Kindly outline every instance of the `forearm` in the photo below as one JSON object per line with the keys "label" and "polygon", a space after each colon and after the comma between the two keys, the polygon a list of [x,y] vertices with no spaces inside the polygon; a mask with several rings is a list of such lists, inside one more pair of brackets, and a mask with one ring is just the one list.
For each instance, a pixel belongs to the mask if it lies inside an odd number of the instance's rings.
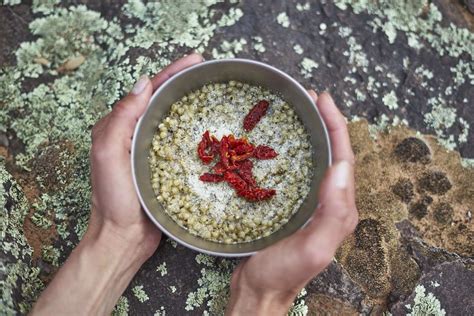
{"label": "forearm", "polygon": [[142,264],[149,256],[138,246],[119,238],[106,228],[96,229],[92,228],[88,230],[83,239],[57,273],[53,280],[39,298],[32,311],[32,315],[75,315],[79,314],[96,315],[109,315],[118,299]]}
{"label": "forearm", "polygon": [[293,295],[275,295],[267,293],[263,295],[249,289],[241,288],[232,290],[230,299],[227,307],[226,314],[227,316],[252,315],[286,315],[293,301],[294,297]]}

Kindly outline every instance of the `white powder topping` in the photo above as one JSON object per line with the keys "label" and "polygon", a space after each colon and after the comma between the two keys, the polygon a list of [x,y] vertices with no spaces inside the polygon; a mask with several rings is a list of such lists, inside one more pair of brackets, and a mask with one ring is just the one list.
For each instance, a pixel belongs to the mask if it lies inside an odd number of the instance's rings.
{"label": "white powder topping", "polygon": [[[200,218],[199,212],[205,208],[209,217],[219,223],[226,221],[224,215],[242,216],[244,214],[264,220],[274,220],[277,211],[284,210],[289,217],[296,212],[309,190],[309,184],[312,173],[311,150],[308,136],[302,124],[286,102],[278,96],[258,87],[235,88],[232,94],[218,92],[227,89],[228,85],[217,91],[211,84],[206,95],[192,102],[187,101],[188,106],[195,104],[196,110],[191,119],[183,121],[183,115],[171,114],[169,118],[178,120],[178,129],[168,134],[168,138],[161,140],[154,151],[159,152],[160,148],[173,146],[172,144],[177,144],[172,155],[172,161],[164,161],[163,174],[169,173],[174,180],[181,181],[189,191],[188,196],[192,211]],[[278,154],[277,158],[266,160],[253,159],[253,174],[258,186],[262,188],[275,189],[278,193],[267,201],[251,202],[237,196],[236,191],[225,182],[215,183],[202,182],[199,178],[205,172],[212,172],[212,168],[218,159],[204,165],[197,155],[197,146],[207,130],[219,140],[224,136],[232,134],[237,138],[245,137],[254,145],[267,145],[275,149]],[[252,131],[246,133],[243,129],[243,119],[252,107],[261,99],[269,100],[270,105],[269,110]],[[181,208],[179,202],[182,197],[169,193],[170,198],[164,203],[171,215]],[[210,230],[206,224],[202,224],[194,233],[198,234]],[[158,194],[165,194],[162,189]],[[201,95],[198,90],[195,95]]]}

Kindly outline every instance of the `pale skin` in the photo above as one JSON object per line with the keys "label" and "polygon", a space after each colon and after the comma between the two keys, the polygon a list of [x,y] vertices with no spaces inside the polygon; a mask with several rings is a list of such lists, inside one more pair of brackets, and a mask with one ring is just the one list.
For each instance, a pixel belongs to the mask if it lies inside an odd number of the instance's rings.
{"label": "pale skin", "polygon": [[[131,139],[138,119],[143,113],[154,90],[176,73],[203,60],[199,54],[192,54],[178,60],[150,79],[144,76],[135,85],[131,92],[114,106],[113,110],[95,125],[92,132],[91,167],[92,197],[91,215],[88,228],[83,238],[34,305],[31,315],[110,315],[117,301],[141,266],[156,250],[161,238],[161,233],[148,219],[142,210],[133,185],[130,164]],[[357,210],[355,206],[353,169],[354,159],[344,118],[328,94],[324,93],[318,97],[314,91],[309,91],[327,125],[332,145],[333,165],[328,169],[319,194],[320,205],[315,211],[312,221],[302,230],[242,261],[233,273],[231,284],[231,296],[226,313],[230,315],[284,315],[302,287],[330,263],[337,248],[347,235],[354,230],[358,220]]]}

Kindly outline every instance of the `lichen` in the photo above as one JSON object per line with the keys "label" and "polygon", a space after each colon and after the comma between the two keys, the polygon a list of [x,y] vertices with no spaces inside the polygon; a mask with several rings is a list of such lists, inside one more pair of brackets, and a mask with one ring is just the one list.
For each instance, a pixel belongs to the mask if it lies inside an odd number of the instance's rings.
{"label": "lichen", "polygon": [[296,9],[299,11],[306,11],[310,10],[311,6],[309,2],[305,2],[304,4],[298,3],[296,5]]}
{"label": "lichen", "polygon": [[206,306],[209,308],[209,313],[212,315],[219,315],[223,314],[229,295],[229,289],[231,274],[236,265],[236,262],[226,259],[220,259],[199,253],[196,257],[196,261],[199,265],[204,266],[201,270],[201,277],[197,280],[198,288],[194,291],[190,292],[187,296],[185,310],[187,311],[191,311],[207,302]]}
{"label": "lichen", "polygon": [[287,28],[290,26],[290,22],[287,14],[285,13],[287,12],[282,12],[277,15],[277,23],[281,25],[282,27]]}
{"label": "lichen", "polygon": [[125,316],[129,315],[129,303],[127,298],[123,296],[121,296],[118,301],[112,313],[113,316]]}
{"label": "lichen", "polygon": [[445,310],[441,308],[441,304],[439,300],[431,293],[426,293],[426,288],[422,285],[418,285],[415,289],[415,295],[414,300],[412,306],[408,305],[407,307],[409,311],[408,316],[420,316],[429,315],[438,316],[442,316],[446,315]]}
{"label": "lichen", "polygon": [[382,98],[383,103],[391,110],[394,110],[398,108],[398,99],[396,95],[395,91],[391,91]]}
{"label": "lichen", "polygon": [[405,1],[382,1],[378,2],[363,0],[338,0],[334,2],[342,10],[346,10],[350,5],[356,14],[366,12],[376,16],[377,18],[373,20],[368,20],[368,24],[374,27],[374,30],[381,29],[387,36],[389,43],[394,43],[397,36],[397,31],[403,31],[410,46],[418,49],[423,46],[422,40],[428,42],[441,56],[446,55],[454,57],[458,57],[463,53],[473,54],[474,50],[474,34],[465,28],[459,28],[450,23],[448,27],[443,26],[440,22],[442,21],[442,14],[434,3],[431,3],[427,0]]}
{"label": "lichen", "polygon": [[42,248],[42,257],[44,261],[49,263],[57,267],[59,264],[59,258],[60,254],[58,249],[55,248],[51,245],[44,245]]}
{"label": "lichen", "polygon": [[223,41],[220,46],[220,51],[215,48],[212,49],[212,55],[214,59],[233,58],[240,52],[245,48],[243,47],[247,44],[247,40],[244,38],[239,38],[241,39],[236,39],[230,42],[226,40]]}
{"label": "lichen", "polygon": [[167,267],[166,262],[163,262],[163,263],[159,265],[156,269],[156,272],[159,272],[161,276],[163,276],[167,275],[168,271],[167,272]]}
{"label": "lichen", "polygon": [[307,294],[307,292],[305,288],[303,288],[297,296],[293,304],[291,305],[287,314],[289,316],[306,316],[308,313],[308,306],[306,305],[305,298]]}
{"label": "lichen", "polygon": [[31,259],[32,253],[32,249],[28,244],[23,232],[23,222],[25,217],[28,213],[29,206],[26,198],[20,187],[13,178],[6,170],[3,161],[0,165],[0,205],[2,209],[0,216],[0,234],[1,240],[0,259],[0,304],[3,314],[12,315],[19,313],[26,314],[39,293],[43,288],[43,284],[39,277],[40,270],[32,265]]}
{"label": "lichen", "polygon": [[304,51],[301,45],[297,44],[296,43],[293,47],[293,49],[295,52],[296,53],[300,55],[304,52]]}
{"label": "lichen", "polygon": [[301,72],[304,78],[308,78],[312,77],[313,73],[313,70],[318,68],[319,66],[319,64],[310,58],[304,57],[300,64]]}
{"label": "lichen", "polygon": [[263,41],[262,37],[258,36],[254,36],[253,38],[252,36],[252,45],[254,50],[260,53],[264,53],[266,50],[265,46],[263,45]]}
{"label": "lichen", "polygon": [[144,286],[142,285],[137,285],[132,288],[132,292],[139,302],[143,303],[149,300],[149,296],[147,294],[144,290]]}

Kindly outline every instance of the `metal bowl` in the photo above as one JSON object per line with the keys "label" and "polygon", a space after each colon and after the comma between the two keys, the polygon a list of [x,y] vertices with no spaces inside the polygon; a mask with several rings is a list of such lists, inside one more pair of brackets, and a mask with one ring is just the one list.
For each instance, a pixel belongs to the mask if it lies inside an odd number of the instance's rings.
{"label": "metal bowl", "polygon": [[[164,83],[153,95],[146,111],[138,123],[135,130],[132,145],[131,159],[134,184],[144,211],[158,228],[170,237],[185,246],[194,250],[213,255],[231,257],[248,256],[290,235],[305,225],[313,214],[318,202],[317,195],[320,183],[327,167],[331,164],[330,144],[326,128],[311,97],[301,85],[287,74],[271,66],[257,61],[242,59],[224,59],[204,62],[183,70]],[[193,90],[197,89],[210,82],[224,82],[231,80],[235,80],[255,85],[259,85],[281,95],[293,108],[304,124],[309,132],[313,150],[312,156],[314,168],[310,191],[300,208],[285,225],[275,232],[268,236],[254,241],[234,244],[227,244],[210,241],[194,235],[178,225],[165,211],[157,200],[151,184],[151,174],[148,159],[152,140],[158,125],[169,110],[172,104]]]}

